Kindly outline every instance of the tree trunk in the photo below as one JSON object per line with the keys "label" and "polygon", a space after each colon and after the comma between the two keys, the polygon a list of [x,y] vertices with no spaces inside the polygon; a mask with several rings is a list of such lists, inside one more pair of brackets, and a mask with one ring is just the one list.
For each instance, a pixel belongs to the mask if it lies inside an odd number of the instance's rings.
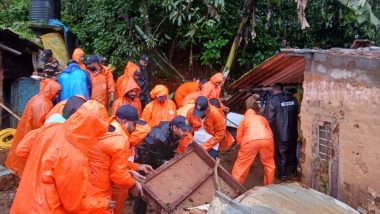
{"label": "tree trunk", "polygon": [[244,13],[238,29],[237,33],[235,37],[228,56],[227,61],[224,67],[222,72],[223,72],[224,77],[227,77],[229,73],[233,63],[236,56],[236,53],[241,41],[242,37],[243,30],[247,27],[248,22],[250,18],[254,8],[254,0],[246,0],[243,7]]}
{"label": "tree trunk", "polygon": [[[171,71],[163,70],[163,71],[168,73],[171,74],[175,74],[180,78],[177,78],[183,82],[185,81],[185,79],[179,71],[167,60],[161,52],[156,49],[158,48],[154,48],[151,50],[154,54],[153,58],[154,57],[157,57],[156,61],[157,60],[158,60],[162,63],[159,64],[163,64]],[[134,27],[139,36],[143,41],[147,41],[148,39],[148,37],[140,27],[136,24],[135,23]]]}
{"label": "tree trunk", "polygon": [[169,56],[169,61],[172,62],[173,62],[173,58],[175,53],[175,49],[177,42],[178,37],[176,33],[175,32],[175,36],[174,39],[172,39],[170,47]]}

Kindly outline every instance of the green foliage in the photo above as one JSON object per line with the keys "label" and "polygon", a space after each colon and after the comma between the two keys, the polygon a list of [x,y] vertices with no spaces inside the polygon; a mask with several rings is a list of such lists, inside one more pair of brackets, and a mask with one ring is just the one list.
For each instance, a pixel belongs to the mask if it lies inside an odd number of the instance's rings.
{"label": "green foliage", "polygon": [[368,21],[372,24],[376,26],[378,26],[380,25],[380,21],[379,20],[372,12],[371,5],[365,0],[337,0],[340,2],[344,5],[351,9],[354,12],[359,23],[364,23],[362,22]]}
{"label": "green foliage", "polygon": [[29,15],[29,0],[10,0],[6,1],[1,1],[0,8],[0,28],[7,28],[20,35],[20,37],[27,39],[31,39],[35,37],[34,36],[30,28]]}
{"label": "green foliage", "polygon": [[[106,57],[117,66],[120,74],[128,59],[136,59],[142,51],[148,51],[153,48],[159,48],[169,58],[172,47],[176,50],[174,54],[180,53],[182,58],[188,59],[190,49],[195,63],[206,65],[213,70],[220,70],[226,60],[233,40],[241,20],[241,12],[243,1],[228,0],[83,0],[62,0],[62,21],[75,33],[80,37],[82,47],[88,54],[95,53]],[[231,73],[232,79],[237,79],[244,73],[276,53],[281,47],[281,43],[287,42],[287,46],[302,48],[314,48],[349,47],[355,38],[364,38],[373,40],[376,44],[380,44],[380,30],[370,23],[371,19],[356,19],[364,14],[350,9],[339,2],[345,1],[356,2],[371,5],[372,14],[380,14],[380,2],[376,0],[310,0],[306,9],[306,17],[311,27],[302,32],[297,15],[297,6],[295,0],[261,0],[256,2],[256,38],[252,39],[250,35],[253,29],[249,28],[243,33],[241,43]],[[29,17],[29,0],[2,0],[4,4],[0,4],[0,21],[1,27],[11,28],[27,38],[31,35],[28,25]],[[355,7],[361,10],[369,10],[367,6]],[[141,32],[137,32],[135,25],[141,28]],[[181,57],[173,57],[174,61]]]}
{"label": "green foliage", "polygon": [[227,44],[229,40],[225,39],[221,38],[223,37],[218,37],[211,40],[210,40],[203,44],[204,51],[202,51],[200,59],[201,59],[201,63],[204,65],[210,64],[210,62],[215,62],[213,63],[221,64],[221,55],[222,57],[221,51],[223,47]]}

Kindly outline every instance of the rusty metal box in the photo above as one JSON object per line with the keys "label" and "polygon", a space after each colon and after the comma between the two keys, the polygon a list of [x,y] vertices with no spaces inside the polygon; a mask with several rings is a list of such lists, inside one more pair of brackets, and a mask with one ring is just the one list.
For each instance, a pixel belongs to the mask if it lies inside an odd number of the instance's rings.
{"label": "rusty metal box", "polygon": [[[185,208],[193,207],[211,203],[216,189],[234,199],[245,192],[245,189],[224,169],[196,143],[191,143],[183,154],[177,156],[148,175],[147,178],[143,184],[144,200],[159,213],[181,213],[185,212]],[[217,170],[217,176],[214,175]]]}

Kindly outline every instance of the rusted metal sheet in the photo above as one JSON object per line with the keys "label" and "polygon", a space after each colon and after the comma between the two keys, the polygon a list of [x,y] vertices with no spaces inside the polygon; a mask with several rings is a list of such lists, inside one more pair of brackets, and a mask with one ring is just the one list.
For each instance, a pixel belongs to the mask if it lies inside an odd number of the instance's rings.
{"label": "rusted metal sheet", "polygon": [[281,52],[280,52],[245,74],[236,81],[229,86],[232,89],[236,92],[224,103],[228,106],[239,106],[250,94],[245,90],[254,87],[263,87],[272,86],[274,83],[279,82],[283,84],[302,84],[304,77],[305,61],[303,56],[291,55]]}
{"label": "rusted metal sheet", "polygon": [[[214,172],[215,163],[214,159],[205,152],[202,147],[195,143],[192,143],[183,154],[177,156],[153,172],[149,174],[143,184],[144,200],[159,213],[184,213],[186,208],[198,206],[209,203],[213,200],[214,193],[217,189]],[[217,169],[218,180],[220,191],[232,198],[235,198],[245,192],[245,189],[225,170],[219,165]]]}
{"label": "rusted metal sheet", "polygon": [[304,65],[304,56],[299,56],[289,55],[281,52],[270,58],[255,68],[248,72],[236,81],[229,86],[232,89],[238,89],[255,86],[270,86],[276,82],[280,82],[284,84],[289,84],[300,83],[303,81]]}

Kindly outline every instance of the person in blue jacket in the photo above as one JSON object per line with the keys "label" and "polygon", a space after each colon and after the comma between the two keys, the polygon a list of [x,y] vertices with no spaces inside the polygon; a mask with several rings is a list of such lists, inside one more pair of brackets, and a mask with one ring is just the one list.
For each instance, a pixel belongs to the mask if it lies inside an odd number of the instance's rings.
{"label": "person in blue jacket", "polygon": [[88,101],[91,97],[92,86],[91,81],[90,74],[86,71],[82,70],[75,60],[70,60],[67,65],[67,66],[62,72],[58,78],[57,80],[61,86],[61,92],[59,97],[59,101],[66,100],[71,97],[77,95],[79,95],[85,97]]}

